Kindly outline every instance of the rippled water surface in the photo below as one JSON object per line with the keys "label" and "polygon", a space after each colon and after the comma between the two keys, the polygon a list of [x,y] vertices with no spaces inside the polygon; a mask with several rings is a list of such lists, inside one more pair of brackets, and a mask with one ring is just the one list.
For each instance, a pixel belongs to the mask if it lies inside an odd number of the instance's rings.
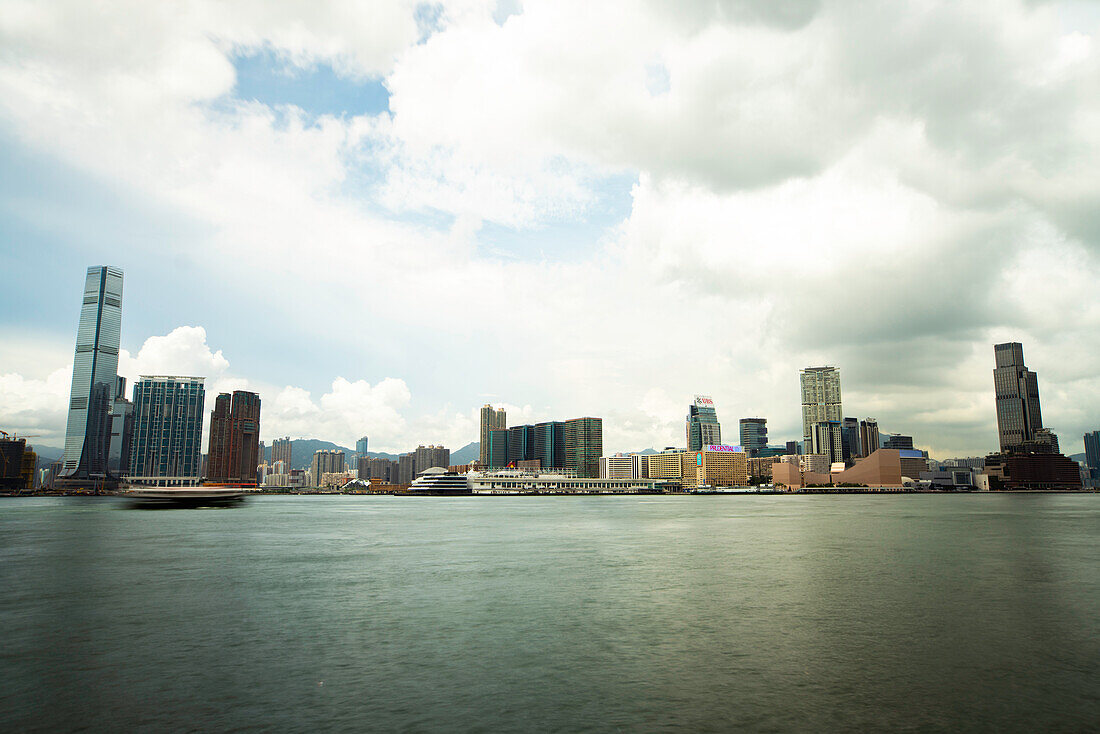
{"label": "rippled water surface", "polygon": [[233,509],[139,511],[111,499],[9,499],[0,504],[0,730],[211,730],[556,731],[1095,730],[1100,720],[1100,495],[993,495],[913,496],[485,498],[263,497]]}

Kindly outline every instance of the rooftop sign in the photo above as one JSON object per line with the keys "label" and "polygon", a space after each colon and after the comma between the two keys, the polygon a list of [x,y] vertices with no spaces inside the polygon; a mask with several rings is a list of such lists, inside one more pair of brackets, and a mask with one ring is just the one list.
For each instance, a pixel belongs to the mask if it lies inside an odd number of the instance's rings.
{"label": "rooftop sign", "polygon": [[744,453],[744,449],[740,446],[720,445],[708,445],[705,450],[709,452],[725,452]]}
{"label": "rooftop sign", "polygon": [[714,403],[713,399],[709,396],[701,395],[695,395],[694,403],[696,407],[707,407],[714,408]]}

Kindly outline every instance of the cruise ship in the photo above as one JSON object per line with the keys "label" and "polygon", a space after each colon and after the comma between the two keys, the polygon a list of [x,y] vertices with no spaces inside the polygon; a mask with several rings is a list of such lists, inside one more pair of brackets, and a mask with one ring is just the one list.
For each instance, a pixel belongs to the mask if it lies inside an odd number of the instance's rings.
{"label": "cruise ship", "polygon": [[409,488],[410,494],[444,495],[465,494],[471,494],[467,476],[455,472],[451,472],[441,467],[431,467],[419,473],[417,477],[411,484]]}

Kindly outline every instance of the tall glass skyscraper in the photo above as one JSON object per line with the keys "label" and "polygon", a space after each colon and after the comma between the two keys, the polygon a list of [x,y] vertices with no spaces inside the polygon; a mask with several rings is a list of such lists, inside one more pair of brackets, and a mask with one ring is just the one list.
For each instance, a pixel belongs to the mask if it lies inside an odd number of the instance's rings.
{"label": "tall glass skyscraper", "polygon": [[762,449],[766,448],[768,439],[766,418],[742,418],[739,422],[739,438],[741,447],[751,456],[757,456]]}
{"label": "tall glass skyscraper", "polygon": [[688,451],[699,451],[708,445],[721,445],[721,427],[716,415],[716,411],[713,399],[708,396],[696,395],[693,403],[689,408],[689,413],[686,420],[686,437]]}
{"label": "tall glass skyscraper", "polygon": [[1025,367],[1021,343],[1003,343],[994,346],[995,358],[994,381],[999,439],[1002,452],[1020,448],[1035,440],[1037,431],[1043,428],[1036,374]]}
{"label": "tall glass skyscraper", "polygon": [[73,480],[108,478],[108,457],[111,433],[110,414],[115,398],[121,326],[121,302],[123,291],[123,273],[121,269],[108,266],[90,267],[87,272],[77,336],[61,478]]}
{"label": "tall glass skyscraper", "polygon": [[356,453],[360,458],[364,458],[368,456],[368,449],[369,439],[366,435],[356,441]]}

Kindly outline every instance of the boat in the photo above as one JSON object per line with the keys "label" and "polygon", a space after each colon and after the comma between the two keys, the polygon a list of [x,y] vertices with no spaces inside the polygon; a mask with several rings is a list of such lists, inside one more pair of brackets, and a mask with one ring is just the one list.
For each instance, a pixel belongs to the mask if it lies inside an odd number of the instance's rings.
{"label": "boat", "polygon": [[132,501],[135,506],[143,508],[181,508],[211,506],[216,507],[224,507],[236,505],[243,501],[245,494],[243,488],[229,487],[162,487],[136,487],[120,492],[121,496]]}
{"label": "boat", "polygon": [[410,485],[408,495],[446,495],[467,494],[471,493],[467,477],[456,472],[451,472],[441,467],[431,467],[419,473],[417,477]]}

